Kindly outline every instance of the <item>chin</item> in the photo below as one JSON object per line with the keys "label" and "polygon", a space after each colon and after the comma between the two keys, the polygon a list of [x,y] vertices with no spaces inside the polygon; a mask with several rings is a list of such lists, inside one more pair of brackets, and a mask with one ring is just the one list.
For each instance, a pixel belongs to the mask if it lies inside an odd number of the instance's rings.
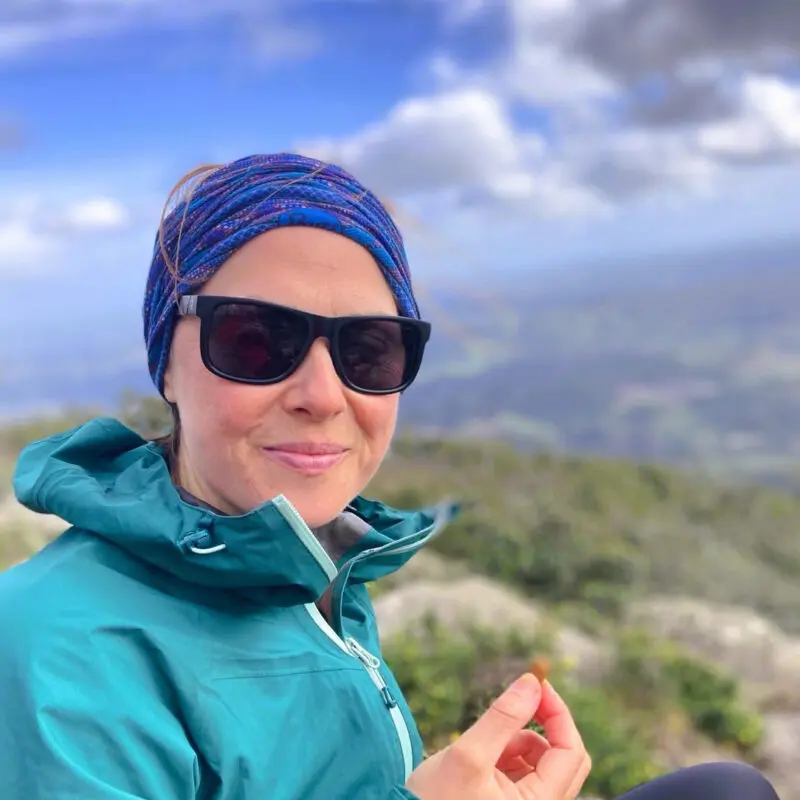
{"label": "chin", "polygon": [[288,498],[310,529],[318,528],[330,522],[338,516],[347,504],[333,505],[329,502],[323,503],[317,503],[307,500],[293,500],[291,496],[287,495]]}
{"label": "chin", "polygon": [[346,506],[349,499],[341,491],[341,487],[319,486],[314,488],[308,487],[299,487],[287,488],[284,494],[310,528],[316,528],[328,523],[337,517]]}
{"label": "chin", "polygon": [[312,528],[320,527],[336,518],[358,492],[357,481],[353,480],[354,476],[346,474],[344,470],[338,474],[336,469],[330,471],[326,474],[310,477],[298,474],[294,471],[273,469],[256,476],[251,474],[251,479],[239,487],[238,497],[230,497],[247,510],[252,510],[273,500],[280,495],[285,496],[308,526]]}
{"label": "chin", "polygon": [[[287,487],[282,489],[271,488],[259,491],[247,498],[239,498],[236,504],[241,510],[234,513],[246,513],[259,507],[273,500],[278,496],[282,495],[286,497],[310,529],[319,527],[336,518],[346,506],[349,499],[345,499],[340,502],[331,498],[330,492],[316,491],[296,487],[294,489]],[[320,497],[314,497],[318,493]]]}

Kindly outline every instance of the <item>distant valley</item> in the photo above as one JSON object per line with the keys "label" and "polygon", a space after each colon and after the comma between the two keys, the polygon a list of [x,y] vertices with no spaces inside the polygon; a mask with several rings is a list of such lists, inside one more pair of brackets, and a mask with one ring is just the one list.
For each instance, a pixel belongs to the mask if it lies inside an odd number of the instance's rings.
{"label": "distant valley", "polygon": [[547,295],[533,289],[507,293],[507,314],[515,326],[475,356],[482,363],[472,374],[435,376],[409,392],[403,407],[403,424],[418,430],[456,432],[470,436],[506,438],[522,446],[595,453],[702,467],[731,477],[742,476],[794,484],[800,456],[800,251],[779,249],[758,254],[745,253],[705,270],[675,269],[626,281],[624,271]]}

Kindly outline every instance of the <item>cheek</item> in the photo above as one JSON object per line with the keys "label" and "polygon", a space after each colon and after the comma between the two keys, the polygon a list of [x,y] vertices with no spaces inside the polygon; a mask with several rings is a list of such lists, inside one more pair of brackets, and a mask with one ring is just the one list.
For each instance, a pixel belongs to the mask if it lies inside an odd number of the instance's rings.
{"label": "cheek", "polygon": [[179,406],[186,427],[197,441],[204,442],[204,450],[226,450],[245,437],[264,419],[266,401],[264,389],[239,385],[219,378],[206,371],[202,364],[187,364],[185,387]]}
{"label": "cheek", "polygon": [[396,426],[398,410],[398,395],[393,395],[378,397],[361,396],[354,397],[351,404],[355,419],[369,447],[371,457],[378,461],[382,460],[388,448]]}

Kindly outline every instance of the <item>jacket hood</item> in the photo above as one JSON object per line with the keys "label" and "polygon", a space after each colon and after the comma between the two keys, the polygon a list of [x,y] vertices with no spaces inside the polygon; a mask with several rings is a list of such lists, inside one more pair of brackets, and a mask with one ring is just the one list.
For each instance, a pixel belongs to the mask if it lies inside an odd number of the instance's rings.
{"label": "jacket hood", "polygon": [[[108,540],[138,558],[189,583],[231,590],[268,590],[273,599],[285,602],[310,602],[319,598],[345,566],[349,581],[371,581],[396,570],[445,525],[458,508],[450,503],[416,512],[400,511],[358,496],[319,538],[308,527],[287,499],[280,495],[244,515],[230,516],[184,501],[172,481],[163,449],[112,418],[99,418],[28,446],[18,459],[13,481],[16,498],[32,511],[56,515],[72,526]],[[343,534],[337,538],[348,542],[344,553],[326,550],[321,541],[332,537],[332,529]]]}

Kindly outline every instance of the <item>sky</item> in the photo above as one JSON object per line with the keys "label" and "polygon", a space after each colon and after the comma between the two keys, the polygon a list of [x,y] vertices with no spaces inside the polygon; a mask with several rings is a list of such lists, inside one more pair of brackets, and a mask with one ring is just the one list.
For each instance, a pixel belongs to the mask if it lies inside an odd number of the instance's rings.
{"label": "sky", "polygon": [[141,295],[161,207],[169,190],[184,172],[201,163],[224,161],[255,152],[294,150],[340,163],[393,204],[407,239],[413,272],[420,287],[492,282],[504,273],[531,282],[576,263],[604,263],[662,253],[795,236],[800,198],[800,7],[795,0],[420,0],[3,0],[0,4],[0,372],[61,337],[88,359],[122,351],[141,354]]}

